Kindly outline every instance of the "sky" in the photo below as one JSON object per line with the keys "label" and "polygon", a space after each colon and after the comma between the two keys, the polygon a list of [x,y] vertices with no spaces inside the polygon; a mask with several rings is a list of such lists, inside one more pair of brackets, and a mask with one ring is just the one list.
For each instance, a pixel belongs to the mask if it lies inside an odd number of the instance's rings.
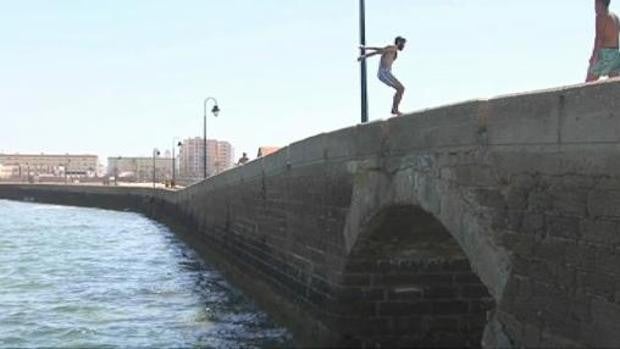
{"label": "sky", "polygon": [[[208,115],[208,138],[230,141],[239,157],[246,151],[252,159],[261,145],[285,146],[313,135],[354,125],[360,121],[358,0],[29,0],[0,0],[0,153],[84,153],[100,155],[103,164],[108,156],[149,156],[154,147],[164,151],[172,147],[174,137],[186,138],[202,135],[202,101],[208,96],[217,97],[221,111],[219,118]],[[466,100],[579,83],[584,80],[593,41],[595,0],[366,0],[368,45],[382,46],[391,43],[397,34],[408,38],[408,45],[395,64],[394,73],[407,87],[401,110],[407,112]],[[389,117],[393,91],[376,80],[377,58],[369,60],[369,97],[371,121]]]}

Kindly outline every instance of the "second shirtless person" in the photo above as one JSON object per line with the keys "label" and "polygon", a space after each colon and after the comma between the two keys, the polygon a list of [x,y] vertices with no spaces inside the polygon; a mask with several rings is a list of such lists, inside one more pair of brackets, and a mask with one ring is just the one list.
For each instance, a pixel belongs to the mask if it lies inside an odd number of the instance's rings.
{"label": "second shirtless person", "polygon": [[590,67],[588,71],[587,82],[596,81],[602,76],[616,77],[620,76],[620,60],[619,41],[620,21],[616,15],[609,10],[610,0],[595,0],[596,16],[596,33],[594,47],[590,61]]}
{"label": "second shirtless person", "polygon": [[362,54],[358,59],[359,61],[375,55],[381,54],[381,60],[378,75],[379,80],[392,88],[396,89],[396,93],[394,97],[391,114],[399,116],[403,114],[399,111],[399,106],[403,96],[405,88],[400,81],[393,76],[391,72],[393,63],[398,58],[398,51],[402,51],[404,48],[406,43],[406,39],[402,37],[397,37],[395,40],[394,45],[390,45],[383,48],[373,47],[360,47],[364,50],[369,50],[374,52]]}

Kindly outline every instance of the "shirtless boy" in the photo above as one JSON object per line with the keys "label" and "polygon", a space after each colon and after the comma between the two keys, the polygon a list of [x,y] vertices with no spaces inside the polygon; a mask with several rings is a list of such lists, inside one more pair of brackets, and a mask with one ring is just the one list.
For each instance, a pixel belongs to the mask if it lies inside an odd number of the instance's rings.
{"label": "shirtless boy", "polygon": [[361,47],[364,51],[369,50],[374,52],[362,54],[357,60],[360,61],[369,57],[381,54],[380,67],[379,66],[378,76],[379,80],[396,90],[396,93],[393,100],[393,104],[391,113],[394,115],[401,116],[402,114],[399,109],[399,106],[403,96],[405,89],[401,82],[394,77],[391,72],[392,66],[398,55],[398,51],[402,51],[404,48],[406,43],[406,39],[400,36],[395,39],[394,45],[390,45],[383,48],[373,47]]}
{"label": "shirtless boy", "polygon": [[596,81],[602,76],[616,77],[620,76],[620,60],[619,41],[620,21],[616,15],[609,11],[610,0],[595,0],[596,18],[596,34],[593,52],[590,61],[590,66],[586,82]]}

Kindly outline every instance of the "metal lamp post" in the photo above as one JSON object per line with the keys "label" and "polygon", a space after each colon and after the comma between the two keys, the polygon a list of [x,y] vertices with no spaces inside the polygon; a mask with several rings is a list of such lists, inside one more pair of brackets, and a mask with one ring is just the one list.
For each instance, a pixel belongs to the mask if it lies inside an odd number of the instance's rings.
{"label": "metal lamp post", "polygon": [[216,118],[219,114],[220,110],[218,103],[216,99],[212,97],[209,97],[204,100],[204,118],[203,147],[204,153],[203,176],[206,180],[208,175],[207,172],[207,105],[209,101],[214,101],[214,106],[211,111]]}
{"label": "metal lamp post", "polygon": [[[368,122],[368,106],[367,83],[367,63],[365,59],[362,59],[360,63],[361,65],[361,122],[364,123]],[[365,16],[365,0],[359,0],[360,22],[360,44],[363,48],[366,44],[366,39]],[[365,54],[365,49],[360,47],[361,55]]]}
{"label": "metal lamp post", "polygon": [[70,159],[66,159],[65,166],[65,184],[69,183],[68,182],[68,175],[69,165],[71,161]]}
{"label": "metal lamp post", "polygon": [[171,187],[174,188],[176,183],[176,147],[182,147],[182,143],[179,141],[179,137],[174,137],[173,139],[172,152],[172,176]]}
{"label": "metal lamp post", "polygon": [[158,149],[154,149],[153,152],[153,189],[157,188],[156,187],[156,157],[160,155],[160,151]]}
{"label": "metal lamp post", "polygon": [[114,183],[115,186],[118,186],[118,182],[119,170],[118,168],[122,157],[119,156],[117,159],[115,166],[115,170]]}

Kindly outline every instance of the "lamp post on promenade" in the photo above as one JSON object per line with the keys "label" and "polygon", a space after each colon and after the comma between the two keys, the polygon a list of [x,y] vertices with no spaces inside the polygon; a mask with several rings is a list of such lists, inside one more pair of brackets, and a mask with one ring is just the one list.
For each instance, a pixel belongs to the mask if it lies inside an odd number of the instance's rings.
{"label": "lamp post on promenade", "polygon": [[153,152],[153,189],[157,188],[156,187],[156,157],[160,155],[160,151],[158,149],[154,149]]}
{"label": "lamp post on promenade", "polygon": [[209,97],[204,100],[204,121],[203,144],[204,156],[203,161],[204,159],[203,170],[203,177],[206,181],[208,175],[207,174],[207,105],[209,101],[214,101],[214,106],[211,111],[216,118],[219,114],[220,110],[216,99],[212,97]]}
{"label": "lamp post on promenade", "polygon": [[119,166],[119,164],[122,158],[120,155],[116,160],[115,168],[114,183],[115,186],[118,186]]}
{"label": "lamp post on promenade", "polygon": [[68,182],[68,175],[69,165],[71,161],[71,160],[67,158],[65,164],[65,184],[69,183]]}
{"label": "lamp post on promenade", "polygon": [[[360,63],[361,71],[361,122],[364,123],[368,122],[368,105],[367,82],[367,61],[363,58]],[[360,25],[359,23],[360,31],[360,46],[364,47],[366,44],[365,12],[365,0],[359,0],[359,11],[360,19],[359,17]],[[364,48],[360,48],[361,55],[365,54]]]}
{"label": "lamp post on promenade", "polygon": [[172,174],[171,187],[174,188],[176,184],[176,147],[182,147],[182,143],[179,141],[179,137],[174,137],[173,139],[172,152]]}

